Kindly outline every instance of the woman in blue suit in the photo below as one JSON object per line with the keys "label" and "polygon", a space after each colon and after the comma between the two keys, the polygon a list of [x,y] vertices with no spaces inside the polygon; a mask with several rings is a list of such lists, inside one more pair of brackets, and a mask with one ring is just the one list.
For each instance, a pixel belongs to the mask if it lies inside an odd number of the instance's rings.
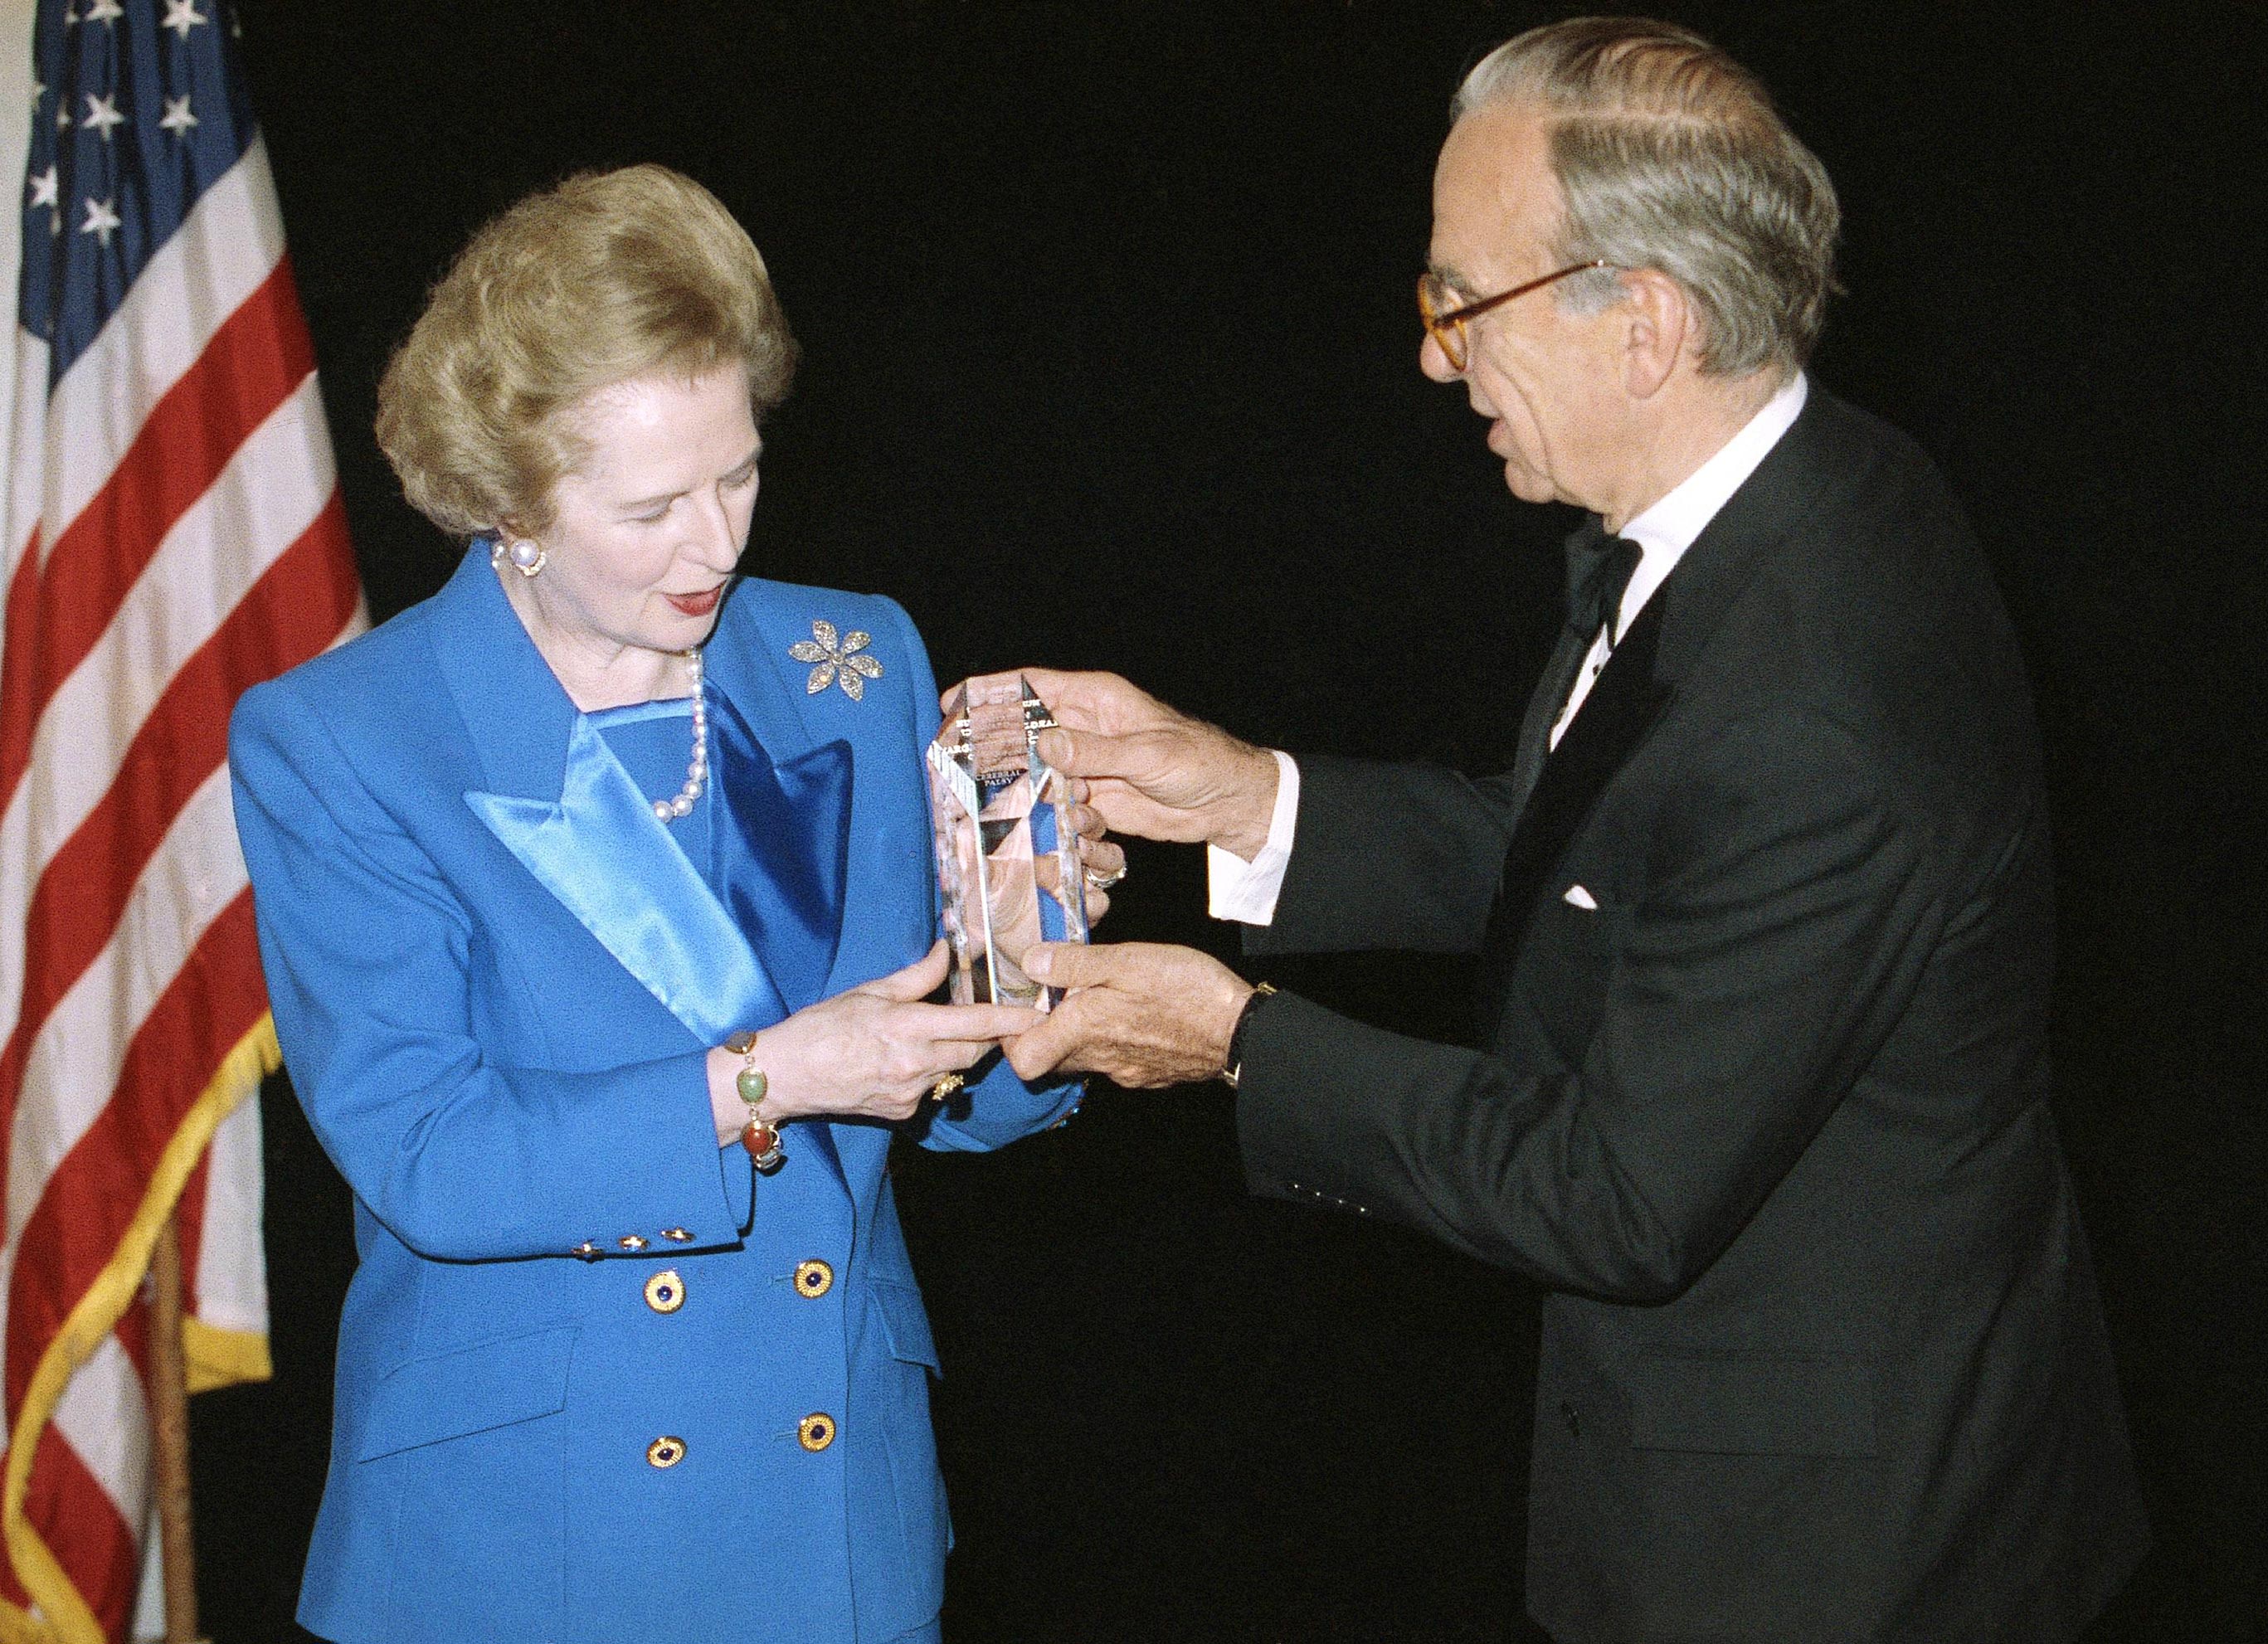
{"label": "woman in blue suit", "polygon": [[379,436],[413,505],[475,548],[434,599],[243,698],[231,730],[235,796],[279,1037],[313,1127],[353,1189],[359,1264],[341,1323],[332,1458],[299,1604],[300,1621],[331,1640],[871,1640],[934,1638],[949,1531],[927,1416],[936,1356],[884,1172],[890,1124],[923,1112],[927,1146],[989,1149],[1063,1118],[1076,1088],[1025,1087],[998,1061],[961,1092],[959,1075],[1034,1019],[1020,1010],[922,1003],[941,982],[922,751],[939,719],[932,670],[904,612],[887,599],[734,578],[757,488],[758,417],[785,394],[794,350],[755,247],[712,195],[672,172],[648,166],[579,178],[523,202],[480,232],[441,284],[381,385]]}

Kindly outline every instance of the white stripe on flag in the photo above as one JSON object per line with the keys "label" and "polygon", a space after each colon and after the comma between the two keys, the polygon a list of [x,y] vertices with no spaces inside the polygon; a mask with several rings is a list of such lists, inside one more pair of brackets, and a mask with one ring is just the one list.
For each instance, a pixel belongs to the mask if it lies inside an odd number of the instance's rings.
{"label": "white stripe on flag", "polygon": [[0,639],[4,639],[4,602],[6,592],[37,524],[43,488],[45,427],[39,412],[47,383],[49,353],[45,342],[18,325],[13,326],[12,404],[26,409],[5,430],[10,466],[4,489],[0,489]]}
{"label": "white stripe on flag", "polygon": [[102,1487],[129,1526],[140,1526],[150,1497],[150,1419],[141,1378],[114,1336],[106,1336],[89,1360],[71,1378],[56,1405],[53,1424]]}
{"label": "white stripe on flag", "polygon": [[266,1334],[268,1295],[261,1235],[262,1200],[260,1102],[254,1092],[220,1122],[210,1146],[210,1163],[195,1284],[195,1319],[213,1328],[250,1334]]}

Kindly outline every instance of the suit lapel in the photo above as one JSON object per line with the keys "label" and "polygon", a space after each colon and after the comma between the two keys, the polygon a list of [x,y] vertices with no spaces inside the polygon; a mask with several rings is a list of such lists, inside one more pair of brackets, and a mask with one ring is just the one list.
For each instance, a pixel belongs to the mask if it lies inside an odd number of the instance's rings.
{"label": "suit lapel", "polygon": [[[790,646],[814,638],[814,619],[829,621],[845,638],[864,624],[850,619],[856,608],[845,595],[755,579],[743,579],[733,593],[749,643],[731,647],[731,655],[715,655],[726,647],[712,646],[711,678],[727,682],[749,723],[784,767],[806,751],[833,746],[841,748],[845,768],[840,823],[843,839],[842,893],[845,908],[858,908],[871,888],[866,880],[873,866],[864,839],[850,839],[851,795],[860,740],[857,733],[881,707],[872,697],[855,704],[834,684],[815,694],[806,689],[812,667],[790,656]],[[823,992],[828,995],[864,977],[843,971],[857,945],[837,941]],[[873,745],[865,743],[867,758],[874,756]]]}
{"label": "suit lapel", "polygon": [[713,692],[711,715],[717,811],[711,834],[712,868],[709,881],[718,887],[735,925],[748,936],[792,1010],[822,998],[839,947],[845,915],[852,761],[846,743],[833,741],[777,761],[726,693]]}
{"label": "suit lapel", "polygon": [[[808,857],[832,910],[826,935],[810,938],[827,951],[821,980],[830,975],[849,898],[848,874],[854,758],[841,728],[826,722],[805,687],[809,669],[789,657],[788,646],[811,634],[783,619],[766,599],[779,585],[744,577],[734,583],[715,639],[703,653],[709,684],[729,707],[718,716],[723,727],[759,744],[774,766],[775,785],[795,812],[793,827],[807,836]],[[763,845],[774,829],[754,812],[742,812],[744,843]],[[720,861],[720,874],[729,886],[737,881],[730,861]]]}
{"label": "suit lapel", "polygon": [[1563,623],[1553,652],[1537,687],[1529,698],[1518,741],[1513,776],[1513,801],[1511,813],[1516,818],[1523,815],[1550,753],[1549,733],[1567,699],[1590,645]]}
{"label": "suit lapel", "polygon": [[[1659,597],[1649,601],[1615,649],[1557,748],[1550,752],[1514,826],[1484,951],[1496,967],[1507,973],[1544,880],[1592,813],[1601,794],[1646,737],[1673,693],[1656,676],[1654,664],[1664,617],[1664,603]],[[1545,708],[1547,731],[1564,701]]]}
{"label": "suit lapel", "polygon": [[476,540],[432,603],[431,631],[438,674],[449,690],[489,789],[502,794],[549,800],[560,795],[569,740],[578,715],[508,603],[481,542]]}

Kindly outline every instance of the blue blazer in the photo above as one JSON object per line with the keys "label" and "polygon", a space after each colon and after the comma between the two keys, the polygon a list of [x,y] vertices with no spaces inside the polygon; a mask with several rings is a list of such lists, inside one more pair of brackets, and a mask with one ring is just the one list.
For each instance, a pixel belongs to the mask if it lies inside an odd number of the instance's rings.
{"label": "blue blazer", "polygon": [[[936,1355],[884,1172],[889,1128],[864,1123],[791,1124],[786,1166],[757,1180],[741,1148],[717,1146],[704,1075],[709,1046],[920,957],[937,929],[923,748],[939,721],[932,669],[906,614],[887,599],[747,579],[732,591],[706,655],[713,734],[759,740],[792,803],[747,809],[718,766],[714,834],[752,844],[714,896],[563,692],[475,551],[433,600],[242,697],[231,728],[235,800],[278,1035],[313,1128],[353,1190],[359,1264],[341,1321],[332,1457],[298,1607],[301,1623],[330,1640],[880,1640],[925,1629],[939,1613],[949,1528],[927,1417]],[[1077,1087],[1027,1088],[999,1063],[922,1137],[933,1148],[990,1148],[1062,1119]],[[787,654],[821,623],[869,633],[880,673],[856,700]],[[783,955],[804,974],[796,986],[770,975]],[[809,869],[768,881],[772,855]]]}

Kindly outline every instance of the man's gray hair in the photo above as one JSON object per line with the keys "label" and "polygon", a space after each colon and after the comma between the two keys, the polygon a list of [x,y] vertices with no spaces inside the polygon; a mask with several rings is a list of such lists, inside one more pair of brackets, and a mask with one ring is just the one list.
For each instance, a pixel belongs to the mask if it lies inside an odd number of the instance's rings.
{"label": "man's gray hair", "polygon": [[[1839,211],[1832,185],[1819,160],[1786,127],[1757,78],[1699,36],[1675,25],[1628,18],[1582,18],[1536,27],[1496,48],[1467,75],[1452,104],[1452,121],[1501,103],[1537,107],[1550,121],[1550,155],[1565,207],[1555,257],[1562,264],[1602,259],[1620,269],[1659,270],[1676,282],[1698,312],[1702,371],[1738,376],[1773,365],[1790,372],[1805,364],[1819,335],[1832,276]],[[1564,301],[1596,310],[1616,299],[1616,276],[1607,269],[1563,283]]]}

